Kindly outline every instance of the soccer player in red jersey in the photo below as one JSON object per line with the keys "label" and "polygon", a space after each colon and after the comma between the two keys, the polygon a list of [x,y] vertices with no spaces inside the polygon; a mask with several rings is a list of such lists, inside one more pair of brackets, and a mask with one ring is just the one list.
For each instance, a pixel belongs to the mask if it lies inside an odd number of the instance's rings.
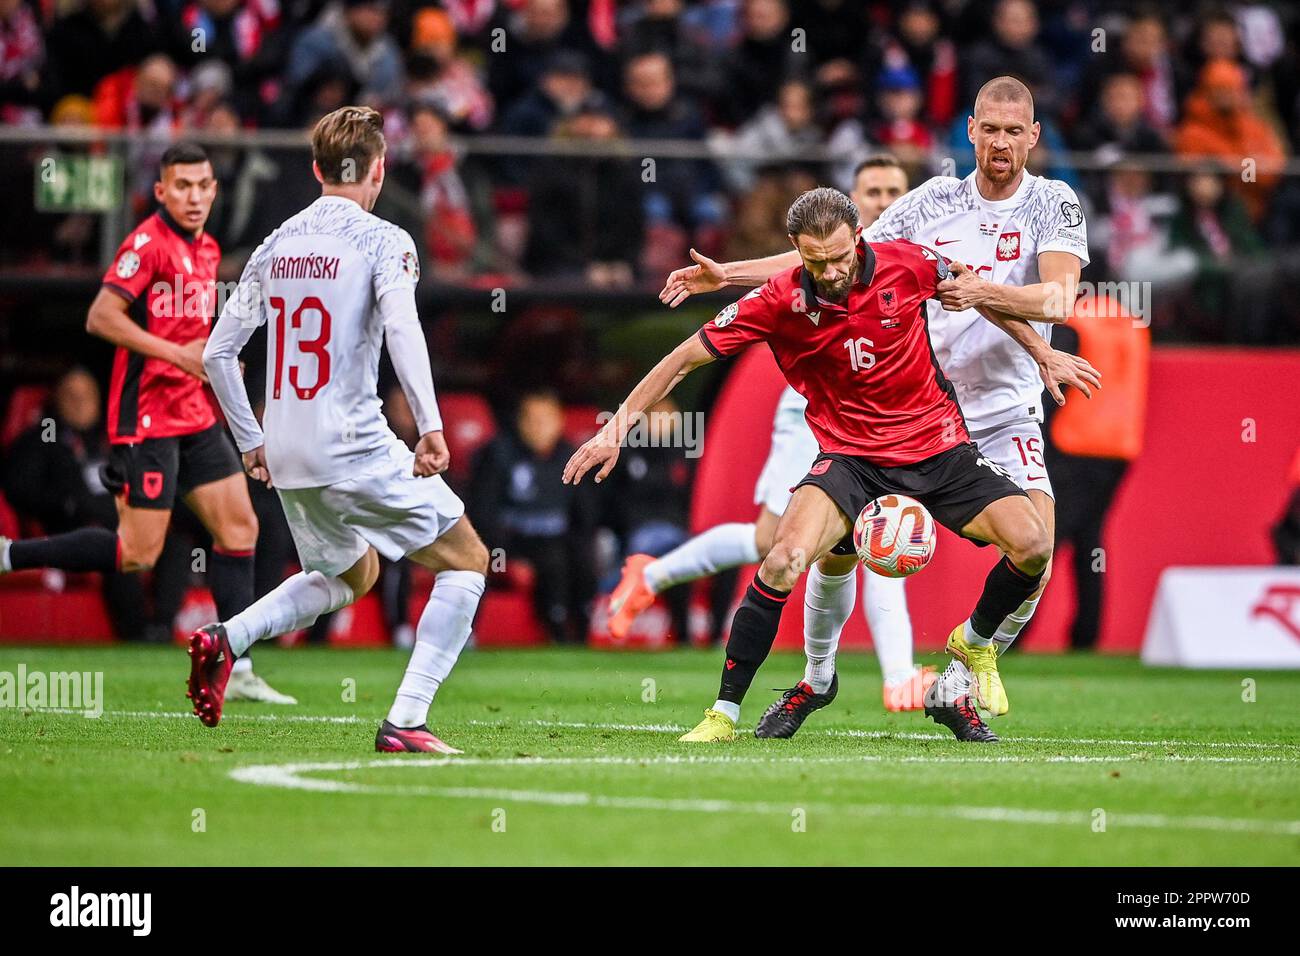
{"label": "soccer player in red jersey", "polygon": [[[692,370],[761,340],[771,349],[788,382],[809,400],[806,417],[822,452],[796,490],[776,529],[775,540],[733,619],[717,702],[683,742],[733,740],[741,701],[771,647],[785,602],[800,575],[816,561],[824,574],[846,575],[857,561],[851,533],[855,517],[871,499],[893,492],[919,499],[940,523],[977,542],[995,544],[1004,555],[990,573],[969,621],[980,633],[991,631],[1036,588],[1052,551],[1048,531],[1024,492],[999,467],[983,458],[971,441],[954,390],[934,360],[924,306],[951,271],[935,252],[906,241],[867,243],[858,234],[859,215],[851,199],[834,189],[819,188],[801,195],[788,210],[787,230],[803,264],[782,272],[725,310],[656,365],[598,434],[583,445],[567,464],[563,480],[575,483],[594,468],[600,482],[617,462],[621,442],[642,413]],[[928,712],[964,740],[991,742],[998,739],[979,718],[968,695]],[[1007,320],[992,312],[989,320],[1000,325]]]}
{"label": "soccer player in red jersey", "polygon": [[[217,243],[204,229],[218,189],[213,169],[201,146],[180,142],[164,151],[154,192],[161,208],[135,228],[123,241],[88,312],[87,331],[117,345],[109,387],[108,428],[112,449],[102,477],[116,496],[119,521],[116,533],[100,528],[86,528],[50,537],[11,542],[0,538],[0,572],[45,567],[81,572],[142,571],[152,568],[163,547],[176,497],[180,496],[213,536],[207,577],[220,617],[233,616],[254,601],[254,552],[259,530],[240,459],[205,393],[202,355],[215,308],[215,282],[221,253]],[[252,699],[278,703],[296,703],[255,676],[247,659],[237,665],[230,699]]]}

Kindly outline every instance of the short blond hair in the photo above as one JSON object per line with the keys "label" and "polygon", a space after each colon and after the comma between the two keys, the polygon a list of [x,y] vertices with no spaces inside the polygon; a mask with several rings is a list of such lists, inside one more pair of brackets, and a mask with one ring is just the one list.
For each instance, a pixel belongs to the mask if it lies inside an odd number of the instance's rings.
{"label": "short blond hair", "polygon": [[377,111],[368,107],[348,106],[336,110],[322,117],[313,129],[311,139],[313,158],[326,182],[334,185],[359,182],[369,170],[374,160],[386,151],[386,143],[383,133],[383,116]]}
{"label": "short blond hair", "polygon": [[978,91],[972,113],[978,117],[981,103],[988,102],[1024,104],[1028,106],[1031,118],[1034,114],[1034,103],[1032,94],[1028,86],[1016,77],[1005,75],[988,80]]}

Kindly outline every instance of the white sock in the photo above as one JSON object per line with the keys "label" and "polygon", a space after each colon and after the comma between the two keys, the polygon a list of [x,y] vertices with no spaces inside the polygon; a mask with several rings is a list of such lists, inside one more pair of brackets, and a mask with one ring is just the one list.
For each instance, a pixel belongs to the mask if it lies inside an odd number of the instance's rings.
{"label": "white sock", "polygon": [[437,690],[453,668],[469,636],[474,615],[485,588],[485,575],[474,571],[451,570],[440,572],[435,578],[435,587],[416,627],[416,642],[387,720],[395,726],[405,728],[417,727],[426,724],[428,711]]}
{"label": "white sock", "polygon": [[949,663],[941,675],[940,683],[942,690],[941,699],[946,703],[952,703],[962,696],[969,693],[972,675],[968,668],[960,661],[954,658]]}
{"label": "white sock", "polygon": [[993,640],[997,642],[999,654],[1003,653],[1016,639],[1023,628],[1035,613],[1042,593],[1026,600],[1020,607],[1005,618],[993,636]]}
{"label": "white sock", "polygon": [[913,652],[913,637],[903,578],[891,578],[880,575],[864,568],[864,610],[885,684],[894,684],[910,679],[915,671]]}
{"label": "white sock", "polygon": [[244,656],[239,657],[235,662],[232,668],[232,674],[252,673],[252,664],[251,655],[245,653]]}
{"label": "white sock", "polygon": [[294,574],[270,592],[225,623],[233,653],[241,656],[256,641],[308,627],[320,616],[348,605],[355,599],[351,588],[339,578],[313,571]]}
{"label": "white sock", "polygon": [[807,661],[803,680],[817,693],[824,693],[829,689],[835,670],[835,657],[842,631],[856,601],[856,568],[841,576],[825,575],[815,563],[807,575],[804,605],[804,642]]}
{"label": "white sock", "polygon": [[0,548],[0,572],[8,572],[12,571],[12,566],[10,562],[10,549],[11,541],[6,540]]}
{"label": "white sock", "polygon": [[712,709],[729,717],[734,723],[738,723],[740,714],[740,704],[719,699],[715,701]]}
{"label": "white sock", "polygon": [[644,576],[647,584],[656,595],[675,585],[713,575],[721,570],[757,562],[759,558],[755,535],[756,524],[728,523],[716,526],[694,537],[646,566]]}
{"label": "white sock", "polygon": [[983,647],[991,643],[992,638],[984,637],[975,632],[969,618],[964,623],[964,636],[967,643],[973,646]]}

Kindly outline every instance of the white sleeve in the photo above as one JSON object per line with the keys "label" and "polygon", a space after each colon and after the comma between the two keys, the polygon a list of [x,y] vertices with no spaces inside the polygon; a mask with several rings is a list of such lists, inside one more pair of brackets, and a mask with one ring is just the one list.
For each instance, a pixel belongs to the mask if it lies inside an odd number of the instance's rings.
{"label": "white sleeve", "polygon": [[246,267],[234,295],[226,302],[205,346],[203,360],[205,370],[241,453],[250,451],[264,444],[264,436],[251,407],[238,361],[238,356],[255,330],[266,321],[258,275],[253,265],[261,258],[255,253]]}
{"label": "white sleeve", "polygon": [[382,300],[386,293],[394,289],[407,288],[413,290],[417,286],[420,275],[419,259],[412,237],[404,230],[397,227],[386,228],[373,263],[373,289],[376,301]]}
{"label": "white sleeve", "polygon": [[1082,206],[1074,190],[1063,181],[1054,181],[1049,184],[1048,198],[1036,221],[1038,254],[1051,251],[1067,252],[1076,255],[1085,267],[1089,262],[1086,223]]}
{"label": "white sleeve", "polygon": [[384,327],[387,349],[401,386],[412,412],[420,435],[442,430],[443,426],[435,394],[427,345],[417,312],[413,285],[394,287],[380,298],[378,304]]}
{"label": "white sleeve", "polygon": [[864,234],[868,242],[884,242],[902,239],[912,241],[923,222],[937,217],[932,194],[937,190],[943,188],[951,189],[958,181],[943,177],[933,177],[891,203],[872,225],[865,229]]}

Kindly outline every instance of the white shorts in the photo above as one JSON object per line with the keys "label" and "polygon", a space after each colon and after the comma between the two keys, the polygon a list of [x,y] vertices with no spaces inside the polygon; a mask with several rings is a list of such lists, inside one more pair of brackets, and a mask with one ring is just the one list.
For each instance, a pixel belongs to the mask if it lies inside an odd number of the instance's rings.
{"label": "white shorts", "polygon": [[1039,490],[1054,498],[1054,493],[1045,464],[1042,432],[1039,422],[1028,419],[1004,423],[980,430],[971,430],[971,437],[982,455],[1006,470],[1013,481],[1026,491]]}
{"label": "white shorts", "polygon": [[393,448],[390,455],[361,474],[329,486],[297,489],[277,489],[304,572],[316,570],[332,577],[353,566],[371,545],[387,559],[397,560],[434,542],[464,515],[464,504],[440,476],[417,478],[411,473],[415,456],[404,448]]}
{"label": "white shorts", "polygon": [[792,487],[805,477],[820,452],[818,445],[800,410],[799,416],[778,416],[775,422],[769,454],[755,487],[754,503],[765,507],[777,516],[782,515],[792,496]]}

